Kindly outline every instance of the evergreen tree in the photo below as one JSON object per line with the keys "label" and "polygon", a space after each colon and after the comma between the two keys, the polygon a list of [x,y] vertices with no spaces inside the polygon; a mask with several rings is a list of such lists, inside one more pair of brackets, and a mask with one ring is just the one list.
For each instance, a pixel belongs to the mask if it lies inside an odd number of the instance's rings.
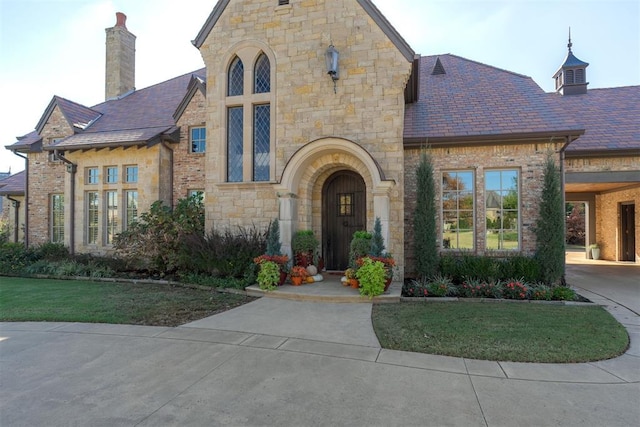
{"label": "evergreen tree", "polygon": [[546,284],[555,284],[560,281],[564,282],[565,258],[565,224],[563,200],[563,196],[561,191],[560,172],[553,158],[553,154],[549,153],[546,160],[543,181],[544,179],[539,210],[539,215],[535,225],[536,245],[536,252],[535,257],[540,266],[541,278]]}
{"label": "evergreen tree", "polygon": [[416,271],[421,278],[427,278],[436,274],[439,262],[437,245],[436,224],[435,187],[433,168],[431,158],[423,151],[417,171],[417,199],[414,220],[414,245],[416,264]]}
{"label": "evergreen tree", "polygon": [[267,239],[267,245],[266,254],[271,256],[276,255],[281,255],[281,247],[279,227],[279,222],[277,218],[270,224]]}
{"label": "evergreen tree", "polygon": [[384,239],[382,235],[382,231],[380,218],[376,217],[374,225],[373,233],[371,243],[370,255],[378,257],[382,256],[385,250]]}

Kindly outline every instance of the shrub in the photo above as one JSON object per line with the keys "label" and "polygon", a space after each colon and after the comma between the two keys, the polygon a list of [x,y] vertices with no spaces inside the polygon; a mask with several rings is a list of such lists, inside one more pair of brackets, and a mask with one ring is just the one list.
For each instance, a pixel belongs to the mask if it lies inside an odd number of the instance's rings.
{"label": "shrub", "polygon": [[502,293],[502,298],[507,299],[516,299],[523,300],[529,298],[529,288],[523,280],[518,280],[512,279],[502,283],[501,289]]}
{"label": "shrub", "polygon": [[544,300],[548,301],[552,300],[552,294],[553,296],[552,288],[546,285],[542,284],[536,284],[530,287],[530,298],[533,300]]}
{"label": "shrub", "polygon": [[254,258],[265,252],[266,248],[266,232],[261,232],[255,226],[250,228],[238,227],[236,233],[229,229],[221,230],[213,229],[204,236],[192,235],[187,238],[186,252],[188,260],[184,265],[190,267],[183,270],[187,272],[204,273],[224,277],[241,278],[246,276],[247,270],[251,268]]}
{"label": "shrub", "polygon": [[502,280],[509,278],[518,277],[527,282],[535,282],[540,280],[540,267],[537,261],[531,257],[519,255],[515,255],[506,258],[500,262],[499,269],[499,278]]}
{"label": "shrub", "polygon": [[426,297],[430,296],[428,289],[428,281],[425,279],[421,279],[417,280],[412,280],[406,281],[403,285],[402,291],[402,295],[406,297]]}
{"label": "shrub", "polygon": [[55,243],[47,242],[49,243],[44,243],[34,248],[34,254],[38,259],[42,259],[52,261],[67,260],[70,256],[68,248],[61,243]]}
{"label": "shrub", "polygon": [[568,301],[572,301],[576,299],[576,294],[574,290],[568,287],[564,286],[555,286],[552,291],[552,300]]}
{"label": "shrub", "polygon": [[373,256],[378,257],[382,256],[385,250],[384,239],[382,235],[382,230],[380,218],[376,217],[375,219],[374,228],[372,235],[370,248],[369,255]]}
{"label": "shrub", "polygon": [[474,298],[501,298],[502,295],[500,286],[494,282],[488,282],[483,280],[472,278],[466,278],[462,284],[458,286],[458,293],[461,297]]}
{"label": "shrub", "polygon": [[23,243],[6,243],[0,246],[0,273],[5,274],[21,274],[26,267],[38,259],[37,258],[33,250],[25,247]]}
{"label": "shrub", "polygon": [[372,237],[371,233],[362,230],[354,232],[350,243],[349,262],[349,266],[352,268],[356,268],[356,261],[360,258],[364,257],[368,255],[371,249],[371,243]]}
{"label": "shrub", "polygon": [[279,221],[277,217],[270,225],[268,229],[266,249],[266,255],[281,255],[281,247],[279,225]]}
{"label": "shrub", "polygon": [[314,256],[317,250],[319,243],[312,230],[298,230],[292,238],[292,250],[294,254],[296,265],[304,266],[305,267],[314,263]]}
{"label": "shrub", "polygon": [[117,254],[125,258],[139,260],[143,267],[159,273],[165,273],[175,271],[188,262],[188,257],[185,242],[187,236],[204,234],[204,209],[201,196],[197,197],[193,196],[185,199],[180,199],[174,209],[166,205],[161,201],[157,201],[152,204],[150,210],[140,215],[140,219],[129,226],[129,228],[115,237],[114,246]]}
{"label": "shrub", "polygon": [[437,272],[438,262],[438,257],[436,223],[437,214],[436,210],[435,189],[435,185],[432,162],[426,152],[422,152],[421,159],[417,170],[416,195],[417,202],[414,217],[414,250],[416,261],[416,271],[419,277],[431,277]]}
{"label": "shrub", "polygon": [[539,213],[534,229],[536,237],[536,250],[535,257],[540,267],[541,280],[547,284],[553,284],[563,281],[565,265],[565,218],[563,202],[563,195],[561,189],[560,172],[550,152],[545,163],[543,188],[539,205]]}

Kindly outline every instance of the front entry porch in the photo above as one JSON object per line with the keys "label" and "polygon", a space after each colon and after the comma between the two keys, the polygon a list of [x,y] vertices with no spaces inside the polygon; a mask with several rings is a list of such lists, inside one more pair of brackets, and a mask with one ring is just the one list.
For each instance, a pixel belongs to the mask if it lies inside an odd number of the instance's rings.
{"label": "front entry porch", "polygon": [[287,282],[273,291],[268,292],[260,289],[258,285],[253,285],[245,289],[249,296],[260,297],[265,297],[312,302],[349,303],[395,303],[399,302],[402,288],[402,283],[398,281],[391,284],[387,293],[370,299],[360,295],[359,290],[347,286],[343,286],[341,282],[342,273],[337,272],[323,272],[323,281],[299,286],[293,286]]}

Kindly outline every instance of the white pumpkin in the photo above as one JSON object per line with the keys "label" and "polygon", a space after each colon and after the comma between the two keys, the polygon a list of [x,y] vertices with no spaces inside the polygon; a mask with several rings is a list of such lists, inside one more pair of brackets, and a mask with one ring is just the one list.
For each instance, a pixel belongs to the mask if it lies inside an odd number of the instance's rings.
{"label": "white pumpkin", "polygon": [[318,272],[317,267],[313,265],[309,265],[306,269],[310,276],[315,276]]}

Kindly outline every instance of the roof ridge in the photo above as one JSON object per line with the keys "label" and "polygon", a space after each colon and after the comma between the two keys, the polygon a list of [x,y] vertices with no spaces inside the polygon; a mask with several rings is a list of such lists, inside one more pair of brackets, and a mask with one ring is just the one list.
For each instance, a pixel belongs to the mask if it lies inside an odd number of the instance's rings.
{"label": "roof ridge", "polygon": [[449,53],[443,53],[445,54],[423,56],[422,58],[435,58],[443,56],[450,56],[462,60],[489,68],[511,74],[521,78],[532,79],[532,77],[512,71],[491,65],[478,61],[467,58],[457,55]]}

